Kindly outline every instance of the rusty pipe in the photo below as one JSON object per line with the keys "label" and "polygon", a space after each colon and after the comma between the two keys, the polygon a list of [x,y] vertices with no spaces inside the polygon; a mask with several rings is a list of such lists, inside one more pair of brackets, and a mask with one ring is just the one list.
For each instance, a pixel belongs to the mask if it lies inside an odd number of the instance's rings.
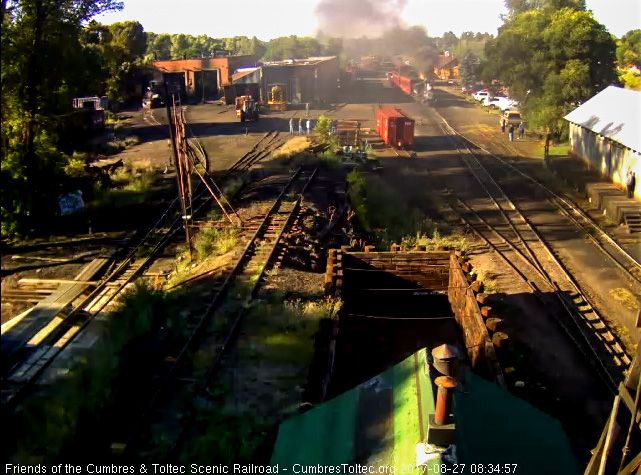
{"label": "rusty pipe", "polygon": [[454,391],[457,385],[456,379],[449,376],[442,376],[435,379],[434,382],[438,388],[436,405],[434,419],[435,424],[442,425],[449,423],[449,417],[451,410]]}

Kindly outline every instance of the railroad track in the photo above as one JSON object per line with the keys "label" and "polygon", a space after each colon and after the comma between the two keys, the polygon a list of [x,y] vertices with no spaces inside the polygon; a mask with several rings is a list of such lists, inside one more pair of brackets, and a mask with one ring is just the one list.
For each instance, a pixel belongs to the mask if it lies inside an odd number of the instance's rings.
{"label": "railroad track", "polygon": [[[131,282],[142,274],[151,264],[155,257],[182,228],[182,219],[177,199],[174,199],[165,212],[147,233],[140,235],[129,243],[129,252],[124,251],[125,257],[113,263],[101,280],[90,293],[79,302],[72,311],[59,313],[54,317],[55,325],[35,346],[28,344],[41,329],[23,339],[3,362],[1,401],[3,411],[11,411],[24,397],[54,360]],[[220,181],[224,182],[238,177],[256,163],[267,156],[279,145],[277,132],[272,132],[266,134],[224,174]],[[194,192],[194,216],[204,209],[213,199],[201,182]],[[196,138],[194,148],[206,160],[206,153]],[[139,251],[145,247],[151,248],[141,256]]]}
{"label": "railroad track", "polygon": [[[500,219],[491,222],[480,214],[478,201],[473,207],[461,199],[449,199],[452,211],[465,223],[512,268],[528,286],[541,303],[556,319],[558,323],[590,363],[609,389],[616,394],[622,372],[632,362],[621,343],[609,329],[604,320],[544,239],[521,210],[506,194],[490,172],[481,155],[473,151],[449,125],[441,126],[446,135],[451,138],[463,162],[488,197],[492,207],[499,211]],[[518,265],[515,257],[526,265]],[[567,295],[577,295],[573,299]]]}
{"label": "railroad track", "polygon": [[[607,233],[584,211],[569,196],[561,196],[550,189],[541,182],[508,161],[493,154],[480,145],[470,141],[475,146],[503,166],[506,172],[522,177],[532,186],[544,192],[548,197],[548,201],[565,216],[603,253],[631,279],[641,284],[641,264],[626,250]],[[496,141],[484,134],[495,146],[503,148],[513,155],[519,155],[511,147]]]}
{"label": "railroad track", "polygon": [[407,158],[411,158],[411,153],[406,150],[403,149],[399,150],[395,149],[397,148],[392,147],[392,149],[397,156],[400,157]]}
{"label": "railroad track", "polygon": [[[148,452],[152,436],[170,442],[161,452],[165,455],[176,449],[189,434],[190,427],[194,421],[198,404],[206,395],[227,353],[234,343],[247,308],[257,291],[265,271],[277,254],[282,236],[297,218],[304,193],[316,175],[316,170],[309,172],[298,169],[282,187],[282,191],[264,218],[246,223],[246,232],[251,233],[240,257],[213,291],[213,297],[202,313],[187,315],[189,336],[174,357],[169,358],[164,374],[159,377],[160,382],[149,399],[140,408],[140,416],[134,423],[122,428],[122,432],[116,435],[118,451],[124,452],[124,456],[134,458],[139,454]],[[212,361],[206,368],[198,361]]]}

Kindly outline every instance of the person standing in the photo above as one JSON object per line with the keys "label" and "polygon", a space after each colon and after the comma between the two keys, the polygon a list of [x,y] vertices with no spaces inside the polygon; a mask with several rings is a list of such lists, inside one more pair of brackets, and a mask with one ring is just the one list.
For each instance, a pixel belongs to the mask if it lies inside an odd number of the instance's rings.
{"label": "person standing", "polygon": [[308,136],[310,134],[311,126],[311,119],[308,119],[306,123],[307,132]]}
{"label": "person standing", "polygon": [[548,132],[546,136],[544,148],[544,158],[546,158],[546,160],[549,156],[549,150],[551,139],[551,134]]}
{"label": "person standing", "polygon": [[519,140],[522,140],[524,135],[524,123],[521,121],[518,127],[518,136]]}
{"label": "person standing", "polygon": [[513,142],[514,134],[515,129],[513,124],[510,124],[508,131],[509,141],[512,142]]}
{"label": "person standing", "polygon": [[293,134],[294,132],[294,125],[293,116],[289,121],[289,126],[290,134]]}
{"label": "person standing", "polygon": [[505,119],[501,119],[501,132],[504,133],[505,133],[506,125],[506,123]]}
{"label": "person standing", "polygon": [[310,104],[308,103],[306,103],[306,117],[309,117]]}
{"label": "person standing", "polygon": [[302,118],[299,118],[298,128],[299,134],[300,135],[302,135],[303,131],[303,125]]}
{"label": "person standing", "polygon": [[636,182],[635,173],[631,170],[629,170],[627,179],[626,183],[627,187],[627,198],[630,199],[634,198],[634,193]]}

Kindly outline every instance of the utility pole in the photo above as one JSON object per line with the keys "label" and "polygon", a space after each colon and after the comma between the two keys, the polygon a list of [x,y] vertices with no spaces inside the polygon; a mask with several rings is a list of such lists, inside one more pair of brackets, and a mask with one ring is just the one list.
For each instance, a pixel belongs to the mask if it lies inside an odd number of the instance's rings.
{"label": "utility pole", "polygon": [[193,252],[191,236],[191,198],[188,211],[185,196],[187,191],[185,186],[182,159],[183,154],[179,154],[177,143],[178,137],[174,127],[178,128],[178,123],[175,111],[175,102],[173,94],[171,98],[172,102],[172,108],[169,104],[170,97],[169,96],[165,75],[163,73],[163,79],[167,116],[171,140],[171,147],[174,163],[176,170],[177,190],[181,207],[181,214],[182,220],[190,255],[190,260],[193,260]]}

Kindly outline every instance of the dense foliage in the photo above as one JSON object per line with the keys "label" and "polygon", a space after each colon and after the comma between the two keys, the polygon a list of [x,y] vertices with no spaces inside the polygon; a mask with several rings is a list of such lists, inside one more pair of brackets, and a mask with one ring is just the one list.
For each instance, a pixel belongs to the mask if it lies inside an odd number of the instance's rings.
{"label": "dense foliage", "polygon": [[460,77],[463,84],[474,84],[477,80],[479,64],[479,61],[477,57],[472,51],[468,51],[463,57],[461,62],[460,69]]}
{"label": "dense foliage", "polygon": [[51,215],[56,202],[52,199],[60,188],[65,160],[58,147],[57,134],[70,110],[71,98],[84,90],[95,73],[94,67],[100,62],[94,51],[81,43],[82,24],[101,12],[122,8],[121,3],[114,0],[73,0],[62,2],[51,0],[11,0],[2,3],[1,61],[2,103],[0,133],[2,146],[1,155],[3,191],[1,202],[2,236],[26,232],[44,217]]}
{"label": "dense foliage", "polygon": [[641,29],[635,29],[637,30],[632,30],[625,34],[620,40],[617,45],[617,59],[620,67],[625,68],[629,66],[635,66],[641,70]]}
{"label": "dense foliage", "polygon": [[618,82],[615,68],[616,58],[616,44],[604,26],[597,22],[581,1],[569,0],[550,1],[522,2],[508,1],[509,15],[496,38],[486,45],[485,77],[499,78],[515,98],[523,102],[531,126],[545,128],[560,136],[567,134],[567,125],[563,119],[568,112],[609,85]]}

